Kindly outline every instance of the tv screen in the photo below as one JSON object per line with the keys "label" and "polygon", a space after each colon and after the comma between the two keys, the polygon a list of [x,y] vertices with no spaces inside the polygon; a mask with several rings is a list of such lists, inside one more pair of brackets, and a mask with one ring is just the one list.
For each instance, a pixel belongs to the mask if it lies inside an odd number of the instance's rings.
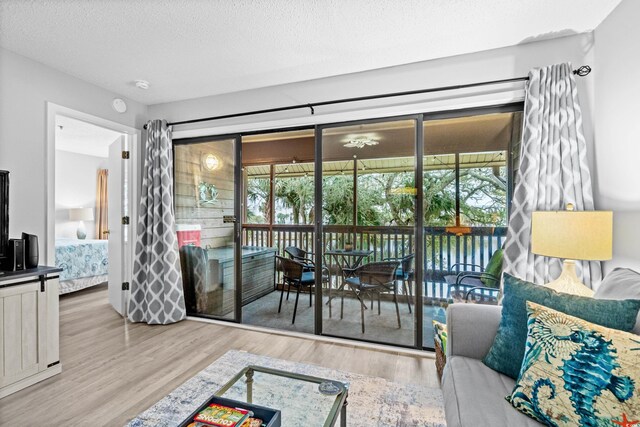
{"label": "tv screen", "polygon": [[0,258],[6,257],[8,244],[9,232],[9,171],[0,170]]}

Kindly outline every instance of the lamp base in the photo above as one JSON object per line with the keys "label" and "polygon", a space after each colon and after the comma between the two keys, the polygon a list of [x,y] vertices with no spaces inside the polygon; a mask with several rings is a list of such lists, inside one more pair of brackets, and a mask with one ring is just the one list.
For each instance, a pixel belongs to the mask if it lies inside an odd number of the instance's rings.
{"label": "lamp base", "polygon": [[594,291],[583,284],[577,276],[575,266],[575,260],[563,260],[563,270],[560,276],[555,280],[544,285],[545,286],[558,292],[588,297],[593,297]]}
{"label": "lamp base", "polygon": [[82,240],[86,238],[86,229],[84,223],[84,221],[80,221],[78,226],[76,234],[78,239]]}

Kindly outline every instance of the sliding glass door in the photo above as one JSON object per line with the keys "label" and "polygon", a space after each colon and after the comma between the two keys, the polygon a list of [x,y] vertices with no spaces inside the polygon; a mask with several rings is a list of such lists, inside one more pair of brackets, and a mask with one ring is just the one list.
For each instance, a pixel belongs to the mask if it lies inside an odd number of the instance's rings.
{"label": "sliding glass door", "polygon": [[322,334],[411,347],[416,345],[416,321],[417,317],[415,277],[417,231],[416,143],[421,117],[407,117],[399,119],[377,120],[319,127],[318,134],[316,186],[320,185],[316,199],[317,238],[316,243],[316,265],[322,265],[321,273],[316,269],[317,300],[323,302],[316,310]]}
{"label": "sliding glass door", "polygon": [[238,188],[239,176],[238,160],[240,155],[238,138],[203,138],[191,140],[182,140],[174,144],[174,200],[176,224],[186,303],[188,315],[218,318],[240,321],[239,297],[241,272],[239,268],[241,256],[239,237],[241,224],[237,220],[240,216],[240,201]]}
{"label": "sliding glass door", "polygon": [[499,283],[479,276],[504,241],[522,120],[521,103],[506,106],[323,125],[312,129],[282,130],[242,136],[242,150],[239,136],[174,141],[175,209],[187,307],[190,315],[218,318],[265,327],[417,348],[434,348],[433,320],[446,322],[445,308],[452,302],[496,303]]}

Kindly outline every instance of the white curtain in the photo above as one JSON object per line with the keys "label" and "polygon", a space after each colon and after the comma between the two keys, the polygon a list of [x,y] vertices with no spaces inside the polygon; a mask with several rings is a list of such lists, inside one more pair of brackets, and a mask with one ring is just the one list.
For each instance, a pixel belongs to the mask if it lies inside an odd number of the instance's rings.
{"label": "white curtain", "polygon": [[131,285],[131,296],[128,313],[131,321],[153,324],[167,324],[185,319],[186,313],[175,228],[175,218],[173,208],[173,165],[171,131],[164,120],[156,120],[147,122],[146,152],[143,173],[142,192],[140,204],[133,278]]}
{"label": "white curtain", "polygon": [[[582,115],[579,103],[576,84],[571,65],[567,63],[534,69],[530,72],[526,92],[523,131],[520,155],[520,164],[516,175],[514,192],[504,254],[504,271],[520,278],[539,284],[547,283],[558,277],[562,269],[561,260],[534,255],[530,251],[531,227],[531,215],[533,211],[564,210],[569,202],[575,205],[575,210],[594,210],[591,181],[586,154],[586,144],[582,128]],[[600,262],[576,262],[578,275],[589,288],[602,279]]]}

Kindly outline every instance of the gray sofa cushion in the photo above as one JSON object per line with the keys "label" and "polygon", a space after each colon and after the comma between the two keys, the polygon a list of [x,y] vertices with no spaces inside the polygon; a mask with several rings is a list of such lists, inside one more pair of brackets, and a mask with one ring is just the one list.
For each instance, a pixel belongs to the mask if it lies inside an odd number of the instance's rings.
{"label": "gray sofa cushion", "polygon": [[442,383],[447,425],[449,427],[474,426],[507,426],[540,427],[541,424],[517,411],[505,400],[506,396],[511,394],[515,384],[514,380],[489,368],[477,359],[461,356],[448,357],[443,376]]}
{"label": "gray sofa cushion", "polygon": [[628,268],[617,268],[607,274],[598,288],[595,292],[594,298],[603,299],[640,299],[640,273]]}
{"label": "gray sofa cushion", "polygon": [[[594,294],[594,298],[603,299],[640,299],[640,273],[628,268],[616,268],[605,276],[602,282]],[[640,335],[640,314],[639,312],[635,327],[632,332],[636,334]]]}

